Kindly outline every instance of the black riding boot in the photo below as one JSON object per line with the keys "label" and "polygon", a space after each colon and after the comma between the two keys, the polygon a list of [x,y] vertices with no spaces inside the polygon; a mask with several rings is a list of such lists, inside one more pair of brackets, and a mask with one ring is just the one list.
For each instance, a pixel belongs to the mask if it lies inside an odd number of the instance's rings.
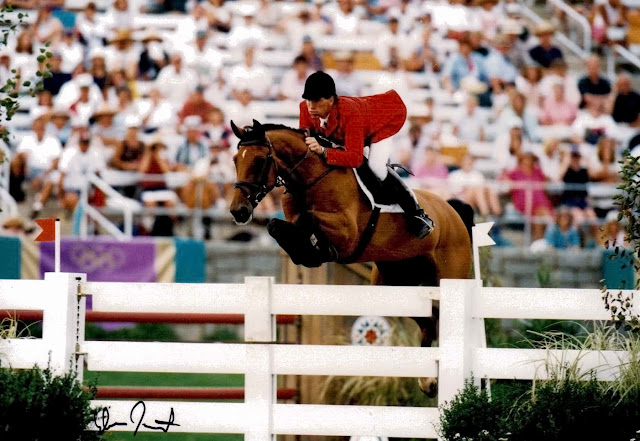
{"label": "black riding boot", "polygon": [[405,218],[407,225],[408,231],[419,238],[423,238],[430,234],[434,227],[433,222],[418,203],[412,191],[408,188],[403,180],[392,168],[388,167],[388,174],[383,183],[384,190],[388,197],[398,203],[405,213]]}

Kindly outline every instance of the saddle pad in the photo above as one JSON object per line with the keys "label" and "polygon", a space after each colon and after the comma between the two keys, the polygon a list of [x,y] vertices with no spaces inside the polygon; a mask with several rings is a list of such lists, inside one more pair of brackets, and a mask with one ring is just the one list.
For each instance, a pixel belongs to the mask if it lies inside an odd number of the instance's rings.
{"label": "saddle pad", "polygon": [[357,169],[354,168],[353,170],[360,189],[365,196],[368,200],[372,208],[380,207],[381,213],[403,213],[402,208],[397,204],[392,204],[390,205],[377,203],[374,199],[372,192],[365,185],[359,175]]}

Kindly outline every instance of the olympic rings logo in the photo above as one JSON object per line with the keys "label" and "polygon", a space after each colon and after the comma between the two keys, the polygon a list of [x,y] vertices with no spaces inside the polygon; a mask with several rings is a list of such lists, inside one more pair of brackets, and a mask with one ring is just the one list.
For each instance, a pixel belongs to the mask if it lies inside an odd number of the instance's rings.
{"label": "olympic rings logo", "polygon": [[121,249],[108,245],[93,244],[89,245],[85,244],[75,244],[71,246],[70,254],[70,258],[75,265],[81,270],[85,272],[92,272],[99,269],[105,271],[114,271],[123,266],[125,262],[125,254]]}

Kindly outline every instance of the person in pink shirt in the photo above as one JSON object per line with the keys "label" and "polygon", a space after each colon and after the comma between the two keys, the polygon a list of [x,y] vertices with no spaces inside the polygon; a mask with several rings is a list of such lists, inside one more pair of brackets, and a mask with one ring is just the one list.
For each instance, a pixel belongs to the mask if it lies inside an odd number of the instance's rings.
{"label": "person in pink shirt", "polygon": [[578,107],[577,103],[571,102],[566,98],[563,83],[558,81],[552,87],[552,94],[544,98],[539,119],[540,125],[571,125],[577,116]]}
{"label": "person in pink shirt", "polygon": [[449,170],[442,159],[438,150],[432,147],[427,147],[424,152],[424,156],[422,161],[418,165],[414,167],[414,177],[419,180],[422,187],[447,199],[451,196],[451,192],[447,189],[447,178],[449,174]]}
{"label": "person in pink shirt", "polygon": [[511,183],[512,187],[510,192],[511,200],[515,209],[527,218],[531,219],[531,239],[534,241],[544,238],[546,222],[554,217],[554,207],[545,190],[542,186],[546,181],[546,179],[538,164],[537,156],[531,152],[523,152],[518,159],[518,165],[510,171],[504,173],[501,178]]}

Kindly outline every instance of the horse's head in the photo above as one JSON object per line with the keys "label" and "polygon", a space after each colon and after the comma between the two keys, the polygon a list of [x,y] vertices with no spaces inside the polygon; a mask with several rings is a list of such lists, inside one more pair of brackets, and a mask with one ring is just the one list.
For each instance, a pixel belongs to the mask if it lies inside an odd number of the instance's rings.
{"label": "horse's head", "polygon": [[258,121],[253,120],[253,126],[248,126],[239,129],[231,120],[231,127],[234,133],[240,140],[237,153],[234,157],[234,162],[236,170],[236,177],[235,190],[230,205],[230,211],[236,224],[244,225],[251,221],[253,210],[264,197],[277,185],[277,166],[275,160],[273,148],[270,141],[267,137],[264,129]]}

